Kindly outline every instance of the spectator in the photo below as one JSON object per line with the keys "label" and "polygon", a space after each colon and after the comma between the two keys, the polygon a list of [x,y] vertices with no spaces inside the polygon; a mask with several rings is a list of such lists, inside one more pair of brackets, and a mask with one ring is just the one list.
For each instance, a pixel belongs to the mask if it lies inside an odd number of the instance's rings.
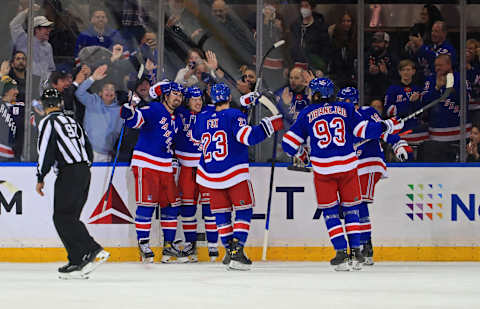
{"label": "spectator", "polygon": [[206,77],[206,75],[201,73],[205,73],[215,79],[217,78],[217,74],[219,79],[223,78],[223,72],[218,69],[218,62],[215,54],[211,51],[206,51],[206,56],[207,60],[204,59],[202,51],[198,49],[191,49],[188,53],[187,63],[186,67],[179,70],[175,78],[175,82],[181,84],[186,87],[190,87],[195,85],[199,86]]}
{"label": "spectator", "polygon": [[0,92],[2,96],[0,104],[0,161],[7,161],[13,159],[15,156],[15,146],[16,130],[17,130],[15,118],[11,113],[11,105],[16,101],[16,97],[18,93],[17,82],[7,75],[1,76],[0,85]]}
{"label": "spectator", "polygon": [[308,84],[311,79],[313,79],[313,74],[299,67],[293,67],[289,73],[289,81],[288,85],[279,89],[274,93],[277,100],[277,106],[284,119],[285,127],[287,129],[293,124],[301,110],[307,106],[310,102],[308,90]]}
{"label": "spectator", "polygon": [[468,162],[480,162],[480,154],[479,150],[480,142],[480,126],[478,125],[473,125],[471,131],[470,140],[466,148],[468,154],[467,161]]}
{"label": "spectator", "polygon": [[[414,62],[408,59],[400,61],[398,67],[398,71],[401,78],[399,83],[390,86],[387,90],[385,98],[385,104],[386,116],[389,118],[393,117],[404,118],[420,108],[421,108],[421,96],[422,88],[413,83],[413,76],[415,75],[416,71]],[[410,159],[420,160],[423,159],[417,155],[422,153],[421,149],[422,145],[429,137],[428,131],[426,125],[421,121],[421,117],[411,119],[406,122],[402,131],[403,132],[411,130],[412,132],[401,137],[412,147],[414,151]]]}
{"label": "spectator", "polygon": [[432,33],[432,28],[435,22],[444,20],[440,11],[435,5],[431,4],[425,4],[422,9],[420,13],[420,22],[414,25],[422,29],[423,29],[421,36],[426,44],[431,44],[432,42],[431,31]]}
{"label": "spectator", "polygon": [[[19,94],[17,96],[17,102],[25,102],[26,77],[26,56],[24,52],[20,51],[14,52],[12,57],[11,64],[6,67],[10,69],[9,70],[8,75],[12,78],[17,82],[17,89],[19,90]],[[32,84],[33,88],[32,89],[32,93],[34,98],[39,95],[39,91],[38,87],[40,80],[38,76],[32,74],[32,80],[33,78]]]}
{"label": "spectator", "polygon": [[[460,134],[460,118],[459,114],[460,106],[460,80],[459,73],[453,71],[451,60],[449,55],[444,54],[438,56],[435,61],[435,67],[436,75],[429,76],[425,84],[422,100],[425,105],[440,97],[445,90],[446,80],[447,73],[454,73],[454,90],[444,103],[440,103],[429,109],[427,118],[429,127],[430,141],[425,142],[424,149],[424,159],[428,162],[456,162],[458,153],[458,141],[463,138]],[[467,102],[470,95],[470,87],[467,80]],[[467,133],[471,130],[471,125],[467,124]]]}
{"label": "spectator", "polygon": [[243,95],[248,93],[254,91],[256,82],[256,73],[254,69],[249,67],[245,65],[244,65],[239,68],[242,74],[242,75],[240,80],[238,80],[236,86],[239,92]]}
{"label": "spectator", "polygon": [[120,106],[117,101],[115,94],[115,85],[107,81],[104,83],[102,89],[99,94],[91,94],[87,91],[92,85],[96,81],[102,80],[106,77],[107,65],[102,65],[96,69],[88,79],[84,80],[84,74],[78,74],[75,81],[79,86],[75,93],[76,97],[85,107],[84,127],[90,139],[94,153],[94,161],[101,162],[110,162],[112,159],[112,154],[115,147],[115,143],[119,137],[122,126],[122,121],[119,116],[120,110]]}
{"label": "spectator", "polygon": [[200,27],[197,21],[195,16],[186,9],[185,0],[168,0],[168,5],[166,11],[166,27],[174,31],[184,39],[182,40],[189,41],[200,38],[203,31]]}
{"label": "spectator", "polygon": [[324,19],[323,15],[314,12],[313,10],[316,6],[315,1],[309,0],[310,1],[302,0],[300,3],[300,12],[301,18],[290,26],[291,38],[290,52],[293,62],[297,66],[301,66],[305,69],[319,70],[326,73],[330,54],[330,44],[328,34],[328,29]]}
{"label": "spectator", "polygon": [[433,24],[431,35],[432,45],[426,45],[421,35],[409,37],[410,41],[411,49],[417,62],[422,70],[425,79],[434,72],[435,60],[440,54],[446,54],[450,56],[454,68],[458,68],[457,63],[457,54],[454,47],[446,40],[448,32],[446,23],[442,21],[438,21]]}
{"label": "spectator", "polygon": [[[33,23],[34,32],[33,47],[33,51],[32,74],[39,76],[42,83],[47,81],[51,72],[55,71],[55,64],[54,64],[52,47],[48,41],[50,33],[53,28],[53,22],[49,21],[45,16],[35,16]],[[27,9],[20,12],[10,23],[10,30],[12,39],[14,42],[16,51],[23,51],[26,55],[27,49],[27,41],[28,37],[26,32],[23,27],[23,25],[27,18],[28,9]]]}
{"label": "spectator", "polygon": [[389,35],[384,32],[376,32],[373,36],[369,52],[366,55],[366,76],[365,80],[366,84],[366,93],[369,98],[376,97],[380,97],[384,96],[386,90],[395,75],[393,60],[387,48],[389,41]]}
{"label": "spectator", "polygon": [[[211,7],[211,14],[216,24],[213,24],[214,29],[210,29],[218,33],[224,31],[226,33],[221,33],[218,39],[225,42],[232,41],[234,42],[235,46],[243,50],[235,50],[236,53],[241,54],[245,53],[250,56],[255,54],[255,42],[253,39],[253,35],[248,31],[248,27],[244,25],[243,21],[231,14],[230,8],[224,0],[213,0]],[[251,60],[251,58],[242,60]]]}
{"label": "spectator", "polygon": [[[271,47],[276,42],[284,38],[284,29],[281,17],[277,14],[277,10],[274,5],[276,1],[270,0],[264,1],[263,16],[263,36],[262,40],[263,44],[263,50],[265,51]],[[278,89],[283,84],[284,80],[282,76],[284,65],[284,47],[282,46],[273,50],[265,60],[263,70],[264,82],[263,82],[266,87],[272,89]],[[256,40],[256,13],[254,13],[248,17],[248,24]],[[259,61],[262,59],[255,59],[255,61]]]}
{"label": "spectator", "polygon": [[61,2],[57,0],[44,0],[42,7],[48,20],[54,21],[55,27],[51,30],[49,42],[53,47],[54,45],[53,54],[54,60],[58,70],[73,70],[74,62],[75,45],[79,31],[77,24],[80,20],[65,9],[63,7]]}
{"label": "spectator", "polygon": [[329,31],[331,39],[332,53],[330,57],[330,74],[336,85],[340,88],[342,88],[346,86],[355,84],[356,76],[356,72],[355,63],[357,55],[357,34],[356,25],[353,16],[349,11],[345,11],[345,12],[339,21],[335,24],[329,27]]}
{"label": "spectator", "polygon": [[474,39],[469,39],[466,43],[466,72],[467,78],[472,88],[471,100],[469,104],[469,112],[472,123],[480,123],[480,66],[476,52],[480,47],[480,42]]}
{"label": "spectator", "polygon": [[95,9],[92,13],[90,21],[91,25],[84,31],[79,34],[76,42],[75,51],[75,56],[78,56],[78,54],[82,48],[90,46],[101,46],[110,49],[116,44],[124,45],[123,41],[118,31],[107,27],[108,19],[105,11],[101,9]]}
{"label": "spectator", "polygon": [[383,115],[383,105],[384,105],[381,99],[373,99],[370,104],[370,106],[374,108],[380,115]]}

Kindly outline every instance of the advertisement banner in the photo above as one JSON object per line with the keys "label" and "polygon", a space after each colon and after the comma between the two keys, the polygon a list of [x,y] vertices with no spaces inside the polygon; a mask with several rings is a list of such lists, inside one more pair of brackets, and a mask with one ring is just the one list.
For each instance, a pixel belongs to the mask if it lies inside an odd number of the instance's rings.
{"label": "advertisement banner", "polygon": [[[480,206],[480,188],[477,183],[477,168],[457,167],[404,167],[389,169],[389,177],[380,181],[376,188],[375,201],[370,207],[374,242],[376,246],[395,247],[476,247],[480,245]],[[54,176],[52,172],[45,180],[45,196],[41,197],[35,191],[35,168],[31,166],[0,167],[0,247],[7,248],[38,247],[61,247],[52,220]],[[313,174],[291,171],[283,167],[276,167],[271,212],[269,247],[329,247],[330,243],[321,214],[316,208],[316,201],[313,183]],[[81,217],[90,232],[102,245],[110,247],[135,247],[137,243],[134,223],[135,207],[133,175],[128,167],[117,167],[112,188],[112,203],[105,205],[104,200],[111,167],[93,167],[89,196]],[[268,196],[270,173],[270,167],[250,167],[256,202],[248,246],[258,247],[262,245]],[[161,246],[162,240],[158,213],[155,212],[152,231],[152,245]],[[202,233],[204,229],[200,219],[198,232]],[[197,214],[201,219],[201,210]]]}

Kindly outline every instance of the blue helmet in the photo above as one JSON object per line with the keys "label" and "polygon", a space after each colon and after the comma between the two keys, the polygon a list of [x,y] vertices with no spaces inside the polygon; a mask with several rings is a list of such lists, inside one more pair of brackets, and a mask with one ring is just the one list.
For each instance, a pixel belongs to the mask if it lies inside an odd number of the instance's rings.
{"label": "blue helmet", "polygon": [[228,101],[230,96],[230,88],[226,85],[223,83],[217,83],[219,84],[214,84],[211,88],[210,95],[212,103],[216,104],[218,103],[222,103]]}
{"label": "blue helmet", "polygon": [[317,93],[319,93],[321,98],[331,98],[334,94],[335,90],[334,89],[335,87],[333,83],[330,79],[326,78],[314,78],[309,84],[309,86],[312,91],[312,96]]}
{"label": "blue helmet", "polygon": [[184,94],[185,88],[180,84],[175,82],[171,82],[168,90],[168,93],[164,93],[167,95],[172,91],[182,92],[180,93]]}
{"label": "blue helmet", "polygon": [[201,89],[195,86],[191,87],[186,88],[185,93],[185,99],[187,100],[194,97],[202,97],[203,94]]}
{"label": "blue helmet", "polygon": [[355,105],[359,103],[359,92],[356,88],[352,87],[346,87],[342,89],[337,93],[337,100],[341,102],[343,102],[350,103]]}

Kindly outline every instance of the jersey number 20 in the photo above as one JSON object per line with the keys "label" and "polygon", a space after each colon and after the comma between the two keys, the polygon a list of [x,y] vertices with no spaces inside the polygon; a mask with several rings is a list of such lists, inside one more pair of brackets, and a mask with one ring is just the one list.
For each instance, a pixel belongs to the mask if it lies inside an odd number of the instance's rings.
{"label": "jersey number 20", "polygon": [[[338,117],[334,117],[329,123],[326,120],[322,119],[315,122],[313,129],[315,137],[318,139],[317,146],[321,149],[328,147],[332,141],[338,146],[344,146],[346,141],[345,136],[345,124],[343,119]],[[332,137],[330,130],[330,128],[334,129]]]}
{"label": "jersey number 20", "polygon": [[[225,131],[221,130],[214,133],[213,136],[208,132],[202,134],[203,155],[205,163],[208,163],[212,161],[212,156],[215,161],[222,161],[226,158],[228,154],[227,135]],[[211,141],[215,143],[215,152],[208,151]]]}

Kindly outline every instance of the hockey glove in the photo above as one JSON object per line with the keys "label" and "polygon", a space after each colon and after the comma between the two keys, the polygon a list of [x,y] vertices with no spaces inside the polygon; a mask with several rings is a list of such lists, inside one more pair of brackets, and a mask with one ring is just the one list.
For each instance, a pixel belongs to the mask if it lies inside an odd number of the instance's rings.
{"label": "hockey glove", "polygon": [[249,109],[254,106],[255,106],[256,103],[258,98],[260,97],[260,94],[257,92],[250,92],[240,97],[240,102],[241,106],[246,108]]}
{"label": "hockey glove", "polygon": [[265,134],[269,137],[275,132],[280,130],[283,129],[283,118],[281,114],[273,116],[270,117],[266,117],[261,120],[260,124],[265,132]]}
{"label": "hockey glove", "polygon": [[404,122],[393,117],[393,118],[388,119],[383,121],[384,127],[385,125],[384,133],[391,134],[398,134],[402,129],[404,125]]}
{"label": "hockey glove", "polygon": [[309,153],[305,146],[301,145],[303,146],[300,146],[299,150],[295,156],[294,159],[294,163],[296,159],[302,162],[305,166],[309,164],[310,163],[309,154]]}
{"label": "hockey glove", "polygon": [[134,106],[129,105],[128,103],[124,103],[121,108],[120,113],[120,117],[127,120],[131,120],[134,116],[135,110]]}
{"label": "hockey glove", "polygon": [[398,142],[393,145],[393,149],[396,157],[400,162],[404,162],[408,160],[408,153],[410,153],[413,151],[411,147],[409,146],[407,142],[403,140],[399,140]]}

